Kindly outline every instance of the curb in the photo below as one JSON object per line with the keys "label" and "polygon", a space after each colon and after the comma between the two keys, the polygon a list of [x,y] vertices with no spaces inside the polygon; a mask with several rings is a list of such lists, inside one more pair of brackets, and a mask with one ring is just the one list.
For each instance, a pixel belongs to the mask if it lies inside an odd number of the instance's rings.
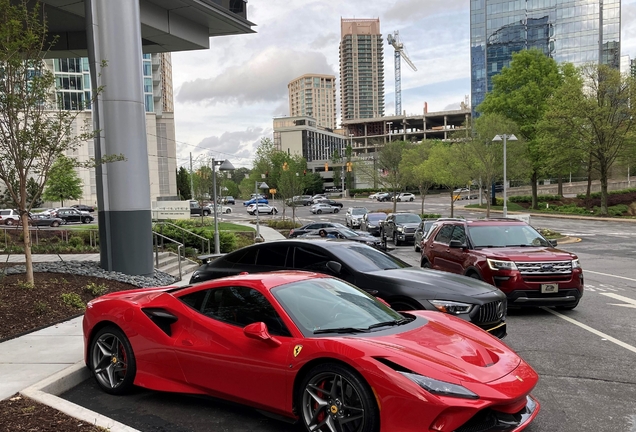
{"label": "curb", "polygon": [[[617,222],[636,223],[636,219],[632,219],[614,218],[593,216],[573,215],[562,214],[544,213],[525,212],[513,211],[508,211],[508,214],[528,214],[533,217],[540,217],[560,219],[590,220],[598,221]],[[462,207],[462,209],[466,211],[471,211],[487,213],[487,209],[475,208],[470,208]],[[502,214],[502,211],[496,210],[490,210],[491,213]]]}
{"label": "curb", "polygon": [[77,405],[57,396],[63,393],[78,385],[92,376],[86,365],[81,361],[21,391],[20,394],[64,413],[87,423],[104,428],[110,432],[139,432],[138,430],[125,425],[96,412]]}

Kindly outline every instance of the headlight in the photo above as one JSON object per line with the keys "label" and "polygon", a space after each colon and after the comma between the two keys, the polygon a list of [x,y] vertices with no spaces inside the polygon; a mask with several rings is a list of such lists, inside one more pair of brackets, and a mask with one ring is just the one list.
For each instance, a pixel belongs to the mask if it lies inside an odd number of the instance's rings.
{"label": "headlight", "polygon": [[499,260],[487,259],[490,269],[495,270],[517,270],[517,268],[516,264],[512,261],[503,261]]}
{"label": "headlight", "polygon": [[430,393],[443,396],[448,396],[471,399],[479,399],[479,396],[471,391],[462,386],[446,382],[433,379],[422,375],[406,372],[399,372],[404,376],[408,378]]}
{"label": "headlight", "polygon": [[374,228],[377,226],[370,224],[366,225],[369,227],[367,228]]}
{"label": "headlight", "polygon": [[576,259],[572,260],[572,267],[573,269],[581,267],[579,259]]}
{"label": "headlight", "polygon": [[456,315],[470,312],[473,306],[473,305],[465,303],[452,301],[436,300],[429,300],[430,303],[440,311],[446,313]]}
{"label": "headlight", "polygon": [[397,231],[402,232],[403,231],[403,227],[397,227]]}

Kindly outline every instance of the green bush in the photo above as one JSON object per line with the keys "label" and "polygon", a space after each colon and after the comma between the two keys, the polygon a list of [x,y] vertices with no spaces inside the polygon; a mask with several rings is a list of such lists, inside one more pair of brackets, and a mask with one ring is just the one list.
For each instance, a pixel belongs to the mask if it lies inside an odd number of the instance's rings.
{"label": "green bush", "polygon": [[62,293],[61,296],[63,303],[70,307],[85,310],[86,306],[79,294],[75,293]]}
{"label": "green bush", "polygon": [[609,206],[608,209],[608,214],[611,216],[622,216],[629,211],[629,206],[628,206],[624,204],[618,204],[620,205]]}
{"label": "green bush", "polygon": [[93,282],[90,283],[83,287],[84,292],[91,294],[93,297],[97,297],[103,295],[108,291],[108,287],[103,283],[97,284]]}
{"label": "green bush", "polygon": [[303,225],[298,222],[294,223],[292,220],[267,220],[266,223],[268,227],[276,229],[290,229],[302,226]]}
{"label": "green bush", "polygon": [[69,238],[68,243],[70,247],[76,248],[80,247],[84,245],[84,240],[82,237],[78,236],[73,236]]}
{"label": "green bush", "polygon": [[443,216],[440,214],[431,214],[423,213],[425,214],[420,214],[420,217],[423,219],[435,219],[440,218]]}
{"label": "green bush", "polygon": [[[631,193],[636,192],[636,188],[629,188],[627,189],[618,190],[612,191],[608,191],[609,196],[610,195],[617,195]],[[590,194],[590,198],[593,199],[597,199],[601,198],[601,193],[600,191],[598,192],[594,192]],[[586,199],[587,195],[584,193],[582,194],[578,194],[577,197],[579,199]]]}
{"label": "green bush", "polygon": [[[527,195],[525,196],[514,196],[508,197],[508,202],[521,203],[532,203],[532,195]],[[559,201],[563,198],[558,195],[538,195],[538,199],[545,203],[547,201]]]}

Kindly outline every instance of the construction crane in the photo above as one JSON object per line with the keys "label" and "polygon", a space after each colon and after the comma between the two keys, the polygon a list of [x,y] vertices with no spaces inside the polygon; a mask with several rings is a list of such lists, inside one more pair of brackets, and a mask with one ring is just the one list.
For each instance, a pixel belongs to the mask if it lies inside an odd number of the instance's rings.
{"label": "construction crane", "polygon": [[393,46],[395,51],[394,55],[395,65],[395,115],[401,115],[402,111],[401,106],[401,58],[403,58],[408,65],[415,71],[417,71],[416,67],[408,57],[405,52],[403,43],[399,40],[399,32],[395,31],[394,33],[387,36],[388,43]]}

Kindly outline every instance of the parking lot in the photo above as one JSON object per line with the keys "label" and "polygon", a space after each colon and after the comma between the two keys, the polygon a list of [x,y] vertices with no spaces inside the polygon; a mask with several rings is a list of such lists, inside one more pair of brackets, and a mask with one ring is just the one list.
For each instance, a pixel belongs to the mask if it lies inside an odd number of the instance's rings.
{"label": "parking lot", "polygon": [[[504,341],[533,366],[541,378],[533,393],[541,403],[542,409],[535,421],[527,430],[534,432],[580,432],[585,431],[636,432],[636,328],[636,265],[636,224],[587,220],[532,218],[534,227],[549,228],[582,240],[560,246],[578,255],[584,269],[586,292],[580,305],[574,311],[562,312],[541,308],[508,311],[508,337]],[[90,379],[64,395],[69,400],[99,412],[142,431],[300,431],[301,428],[268,418],[249,408],[209,398],[160,393],[140,389],[130,396],[116,397],[102,393]],[[344,214],[311,215],[307,207],[299,207],[296,214],[303,221],[315,220],[344,221]],[[448,197],[427,198],[426,212],[448,214]],[[414,265],[419,265],[419,256],[410,245],[396,247],[393,254]],[[345,203],[344,210],[351,205],[366,205],[369,209],[388,208],[391,204],[357,200]],[[412,203],[397,203],[400,210],[419,212],[420,205],[417,200]],[[471,213],[458,207],[458,213],[470,217],[484,217],[482,213]],[[223,219],[247,217],[238,211]]]}

